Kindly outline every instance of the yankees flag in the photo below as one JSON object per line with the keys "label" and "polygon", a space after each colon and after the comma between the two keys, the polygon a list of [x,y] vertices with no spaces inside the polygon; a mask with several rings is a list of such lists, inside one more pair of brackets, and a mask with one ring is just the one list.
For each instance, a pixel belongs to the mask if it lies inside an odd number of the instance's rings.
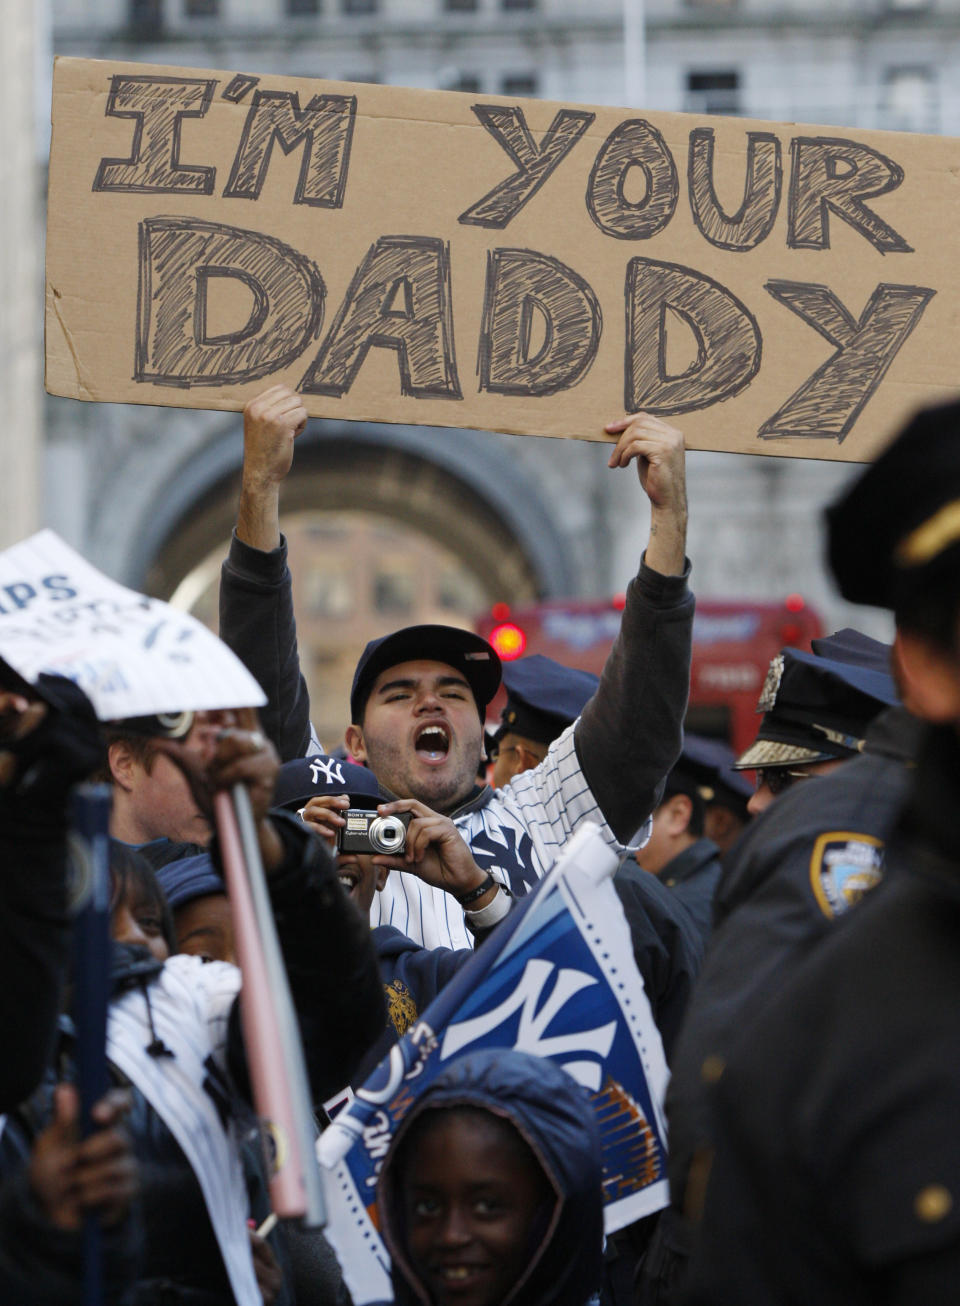
{"label": "yankees flag", "polygon": [[667,1205],[666,1148],[662,1103],[668,1076],[662,1043],[633,956],[629,931],[611,879],[618,861],[593,824],[585,823],[566,845],[554,868],[514,910],[409,1030],[323,1134],[317,1145],[326,1191],[329,1221],[326,1233],[335,1247],[356,1306],[391,1299],[388,1253],[378,1233],[375,1197],[378,1171],[399,1122],[421,1092],[453,1057],[486,1047],[515,1048],[554,1060],[585,1089],[600,1128],[603,1146],[605,1227],[608,1234]]}

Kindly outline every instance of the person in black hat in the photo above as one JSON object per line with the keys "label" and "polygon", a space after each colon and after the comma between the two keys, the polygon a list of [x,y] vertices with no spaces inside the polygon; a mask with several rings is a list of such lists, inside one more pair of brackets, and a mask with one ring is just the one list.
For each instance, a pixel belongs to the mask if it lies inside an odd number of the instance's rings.
{"label": "person in black hat", "polygon": [[886,879],[795,973],[780,978],[770,1002],[743,1030],[715,1085],[716,1142],[702,1212],[690,1303],[816,1301],[824,1306],[861,1301],[902,1303],[954,1301],[960,1269],[960,1155],[955,1122],[960,1111],[960,1034],[955,1015],[960,986],[960,840],[956,817],[960,791],[960,404],[922,412],[828,513],[831,565],[844,598],[892,608],[896,619],[898,676],[907,702],[926,718],[902,818],[888,846]]}
{"label": "person in black hat", "polygon": [[760,815],[781,792],[797,781],[826,773],[863,751],[865,729],[884,707],[900,701],[891,674],[876,668],[823,657],[786,647],[772,659],[756,710],[764,712],[755,742],[736,760],[735,769],[757,772],[757,790],[747,806],[752,815]]}
{"label": "person in black hat", "polygon": [[745,775],[735,769],[736,754],[729,746],[720,740],[694,734],[687,732],[684,739],[683,758],[686,766],[698,783],[698,793],[704,804],[704,836],[716,845],[722,857],[735,843],[752,818],[747,806],[755,788]]}
{"label": "person in black hat", "polygon": [[544,760],[550,744],[577,719],[599,686],[599,678],[589,672],[567,667],[544,655],[535,654],[505,664],[502,677],[507,696],[498,729],[489,741],[488,756],[493,765],[492,782],[495,788],[503,787],[515,776],[532,769]]}
{"label": "person in black hat", "polygon": [[[713,933],[706,961],[677,1048],[667,1105],[671,1134],[670,1172],[672,1207],[646,1269],[644,1306],[662,1289],[657,1276],[674,1280],[682,1275],[692,1235],[682,1215],[696,1186],[696,1157],[713,1142],[712,1085],[703,1068],[722,1064],[745,1023],[777,992],[778,981],[826,938],[837,920],[881,880],[883,849],[906,773],[901,753],[891,748],[889,715],[903,712],[880,701],[897,696],[890,674],[890,646],[847,629],[814,642],[814,655],[786,656],[775,697],[770,676],[764,691],[767,702],[776,697],[762,721],[759,742],[752,746],[777,776],[777,761],[790,788],[754,820],[726,859],[713,898]],[[808,784],[798,780],[818,771],[830,774]],[[854,747],[861,734],[865,737],[862,754]],[[837,752],[823,753],[821,739]],[[859,689],[848,683],[851,673]]]}
{"label": "person in black hat", "polygon": [[658,877],[690,914],[704,944],[712,929],[713,897],[721,872],[718,847],[704,836],[705,806],[702,782],[689,761],[686,749],[667,777],[663,799],[654,813],[650,837],[634,854],[638,865],[644,870]]}
{"label": "person in black hat", "polygon": [[[275,795],[276,805],[297,813],[305,823],[335,849],[340,884],[364,919],[369,919],[372,904],[392,873],[415,866],[417,876],[425,876],[450,898],[451,908],[462,901],[464,918],[474,937],[482,938],[510,913],[510,893],[477,870],[453,822],[424,808],[414,814],[406,830],[405,849],[393,854],[340,849],[337,840],[348,827],[348,812],[390,819],[389,810],[371,770],[320,753],[285,763],[280,769]],[[472,956],[472,949],[425,948],[388,923],[372,928],[372,941],[378,958],[387,1006],[387,1027],[369,1049],[350,1082],[359,1087],[401,1035],[411,1027],[441,989]],[[420,843],[427,845],[414,864],[413,848]]]}
{"label": "person in black hat", "polygon": [[[693,603],[686,584],[686,505],[682,435],[655,417],[639,413],[606,425],[606,434],[618,438],[608,461],[611,468],[628,468],[634,461],[651,508],[650,540],[637,577],[629,584],[621,628],[597,691],[578,722],[555,742],[543,764],[496,791],[475,784],[482,748],[482,717],[499,681],[494,651],[476,635],[443,627],[412,627],[371,642],[361,656],[354,680],[346,742],[352,756],[375,771],[387,798],[418,802],[455,821],[478,867],[522,895],[552,866],[562,844],[585,819],[597,822],[611,846],[622,847],[655,805],[665,775],[677,757],[688,688]],[[303,755],[311,748],[308,695],[299,668],[284,542],[279,531],[279,486],[292,465],[294,439],[307,422],[298,394],[276,385],[247,404],[244,413],[244,458],[237,526],[221,576],[220,633],[260,682],[270,699],[262,721],[284,760]],[[470,936],[441,894],[403,872],[391,876],[378,904],[380,911],[422,943],[470,946]]]}

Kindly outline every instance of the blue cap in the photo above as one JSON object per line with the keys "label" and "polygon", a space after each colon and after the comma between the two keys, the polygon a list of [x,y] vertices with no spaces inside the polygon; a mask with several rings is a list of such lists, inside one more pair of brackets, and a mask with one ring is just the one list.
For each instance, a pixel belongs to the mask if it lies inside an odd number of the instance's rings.
{"label": "blue cap", "polygon": [[737,769],[796,765],[850,757],[862,750],[866,728],[880,711],[900,701],[891,675],[872,666],[862,667],[786,647],[771,662],[757,708],[764,713],[755,743],[736,760]]}
{"label": "blue cap", "polygon": [[366,768],[323,754],[315,754],[285,763],[280,767],[274,795],[274,805],[296,811],[301,809],[312,797],[348,795],[353,806],[372,810],[386,800],[381,793],[375,775]]}
{"label": "blue cap", "polygon": [[359,724],[372,684],[383,671],[406,661],[429,660],[449,665],[461,673],[469,684],[482,720],[487,706],[499,688],[501,673],[500,659],[491,645],[472,631],[441,625],[422,625],[404,628],[367,644],[357,664],[350,696],[351,722]]}
{"label": "blue cap", "polygon": [[754,792],[754,787],[741,773],[734,769],[736,754],[730,747],[721,741],[703,736],[687,733],[684,738],[682,752],[677,767],[685,769],[698,783],[700,795],[706,803],[719,803],[739,812]]}
{"label": "blue cap", "polygon": [[215,870],[209,854],[205,853],[170,862],[156,870],[156,876],[170,907],[174,911],[196,898],[217,894],[226,895],[226,888],[223,879]]}
{"label": "blue cap", "polygon": [[592,673],[567,667],[544,655],[537,654],[504,664],[503,682],[507,692],[507,702],[501,714],[501,725],[494,738],[494,744],[507,733],[513,733],[539,743],[549,744],[561,734],[564,729],[578,718],[587,702],[592,698],[599,684],[599,678]]}
{"label": "blue cap", "polygon": [[811,647],[816,656],[877,671],[889,676],[891,671],[892,646],[872,638],[852,628],[844,628],[829,636],[810,639]]}

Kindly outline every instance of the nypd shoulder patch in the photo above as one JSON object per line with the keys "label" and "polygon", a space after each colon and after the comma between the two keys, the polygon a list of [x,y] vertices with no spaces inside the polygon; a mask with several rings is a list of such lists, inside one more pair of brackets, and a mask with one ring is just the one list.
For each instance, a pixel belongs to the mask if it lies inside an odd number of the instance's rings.
{"label": "nypd shoulder patch", "polygon": [[825,916],[833,918],[841,915],[857,902],[882,879],[884,845],[880,839],[863,833],[844,831],[834,831],[821,834],[816,841],[810,863],[810,879],[815,898]]}

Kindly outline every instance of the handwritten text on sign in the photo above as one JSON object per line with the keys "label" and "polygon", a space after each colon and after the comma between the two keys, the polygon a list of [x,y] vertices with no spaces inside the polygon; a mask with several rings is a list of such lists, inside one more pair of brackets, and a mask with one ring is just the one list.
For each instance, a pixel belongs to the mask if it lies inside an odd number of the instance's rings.
{"label": "handwritten text on sign", "polygon": [[877,133],[849,134],[744,122],[492,100],[462,95],[62,59],[56,65],[48,243],[48,389],[81,398],[237,409],[270,379],[294,384],[317,415],[601,438],[601,425],[625,408],[681,419],[692,446],[861,460],[915,407],[958,386],[951,346],[960,295],[945,271],[956,263],[951,141]]}

